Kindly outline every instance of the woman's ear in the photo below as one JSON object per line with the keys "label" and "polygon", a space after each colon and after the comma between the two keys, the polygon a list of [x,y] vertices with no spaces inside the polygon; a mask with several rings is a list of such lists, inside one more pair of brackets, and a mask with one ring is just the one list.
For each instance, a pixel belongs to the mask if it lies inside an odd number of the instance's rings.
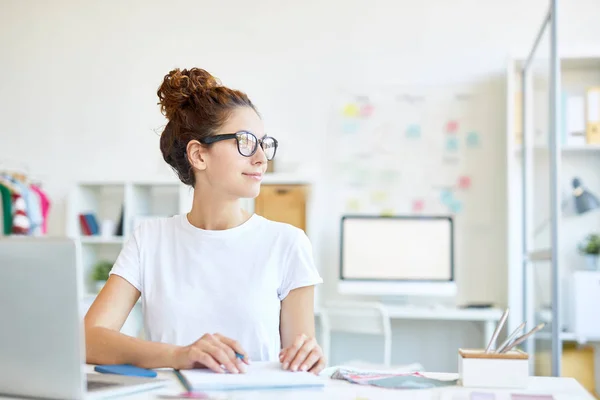
{"label": "woman's ear", "polygon": [[188,160],[192,167],[198,170],[206,170],[206,159],[205,155],[207,150],[207,148],[200,143],[200,142],[196,140],[192,140],[187,144],[186,149]]}

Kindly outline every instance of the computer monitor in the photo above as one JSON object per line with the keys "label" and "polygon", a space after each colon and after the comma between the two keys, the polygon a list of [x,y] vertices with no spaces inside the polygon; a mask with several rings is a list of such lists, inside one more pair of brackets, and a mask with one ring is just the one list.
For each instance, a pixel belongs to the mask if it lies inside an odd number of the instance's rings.
{"label": "computer monitor", "polygon": [[419,296],[434,297],[451,297],[456,295],[456,284],[454,278],[454,230],[452,216],[361,216],[342,216],[341,228],[340,279],[338,285],[338,291],[343,294],[374,295],[386,298]]}

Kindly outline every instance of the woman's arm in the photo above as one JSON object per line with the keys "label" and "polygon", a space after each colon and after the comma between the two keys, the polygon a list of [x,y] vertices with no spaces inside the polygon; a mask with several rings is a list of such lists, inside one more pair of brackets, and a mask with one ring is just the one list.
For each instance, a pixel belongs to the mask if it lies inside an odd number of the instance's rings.
{"label": "woman's arm", "polygon": [[317,343],[315,337],[314,310],[314,286],[307,286],[292,290],[284,299],[282,303],[280,323],[280,331],[282,347],[283,348],[280,354],[280,360],[284,369],[309,371],[317,374],[325,367],[326,363],[321,347]]}
{"label": "woman's arm", "polygon": [[[86,346],[87,363],[96,364],[130,364],[149,369],[166,367],[179,369],[200,368],[209,368],[216,372],[224,372],[223,366],[230,372],[236,373],[245,371],[244,363],[249,363],[247,354],[238,342],[218,334],[205,334],[195,342],[187,346],[179,346],[143,340],[122,334],[120,330],[131,310],[140,296],[140,292],[126,280],[119,276],[112,274],[90,308],[85,318]],[[236,352],[244,356],[243,362],[236,357]]]}
{"label": "woman's arm", "polygon": [[174,363],[174,357],[177,346],[160,343],[151,342],[128,336],[119,332],[139,297],[140,293],[134,286],[119,276],[112,274],[85,316],[86,350],[87,362],[93,364],[130,364],[145,368],[172,367]]}

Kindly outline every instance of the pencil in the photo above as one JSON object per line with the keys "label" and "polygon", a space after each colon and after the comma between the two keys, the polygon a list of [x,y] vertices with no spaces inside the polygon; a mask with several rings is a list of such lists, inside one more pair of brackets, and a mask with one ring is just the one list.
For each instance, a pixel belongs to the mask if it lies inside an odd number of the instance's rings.
{"label": "pencil", "polygon": [[191,386],[187,380],[181,373],[178,369],[175,369],[173,370],[177,378],[184,387],[187,393],[188,392],[189,393],[193,391]]}
{"label": "pencil", "polygon": [[494,331],[491,339],[485,351],[485,353],[490,353],[496,342],[498,336],[507,318],[509,313],[509,309],[507,308],[504,312],[496,327],[495,331]]}

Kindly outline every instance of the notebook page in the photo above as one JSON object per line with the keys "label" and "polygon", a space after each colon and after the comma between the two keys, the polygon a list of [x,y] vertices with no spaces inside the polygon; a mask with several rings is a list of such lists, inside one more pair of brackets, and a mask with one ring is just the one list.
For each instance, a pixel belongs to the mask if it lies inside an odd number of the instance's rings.
{"label": "notebook page", "polygon": [[302,388],[315,388],[324,386],[326,378],[316,376],[308,372],[294,372],[282,370],[280,362],[254,362],[246,366],[246,373],[234,374],[225,373],[221,374],[205,369],[179,371],[186,378],[195,391],[220,390],[244,390],[267,389]]}

